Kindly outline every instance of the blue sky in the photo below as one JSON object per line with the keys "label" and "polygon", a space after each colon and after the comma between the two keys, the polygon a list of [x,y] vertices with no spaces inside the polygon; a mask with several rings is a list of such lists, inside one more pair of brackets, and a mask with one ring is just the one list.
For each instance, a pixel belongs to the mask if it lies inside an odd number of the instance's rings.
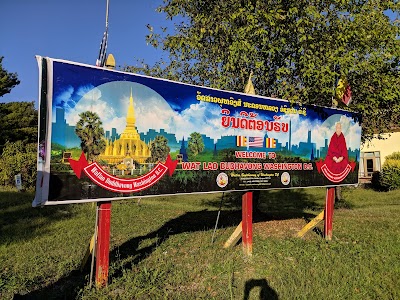
{"label": "blue sky", "polygon": [[[105,27],[106,0],[0,0],[0,56],[4,56],[3,67],[10,72],[16,72],[21,83],[9,93],[0,98],[0,102],[21,101],[37,101],[38,95],[38,70],[35,55],[46,56],[94,65],[98,56],[99,48]],[[172,22],[166,20],[165,15],[156,12],[156,8],[161,4],[163,0],[110,0],[109,21],[109,34],[108,53],[113,53],[117,64],[120,66],[136,64],[137,59],[144,59],[148,64],[152,64],[167,54],[146,44],[145,37],[148,32],[146,25],[150,24],[156,28],[167,25],[172,27]],[[393,18],[393,13],[387,13]]]}
{"label": "blue sky", "polygon": [[[35,101],[37,106],[38,90],[38,70],[35,55],[45,56],[94,65],[98,56],[100,43],[105,29],[106,0],[0,0],[0,56],[4,56],[3,66],[8,72],[17,73],[21,83],[9,93],[0,98],[0,102],[21,101]],[[167,25],[172,26],[172,22],[166,20],[165,15],[156,12],[156,8],[161,4],[163,0],[110,0],[109,15],[109,36],[107,53],[113,53],[117,66],[135,65],[137,59],[144,59],[147,63],[151,64],[167,54],[146,44],[145,37],[149,32],[146,25],[151,24],[154,28]]]}

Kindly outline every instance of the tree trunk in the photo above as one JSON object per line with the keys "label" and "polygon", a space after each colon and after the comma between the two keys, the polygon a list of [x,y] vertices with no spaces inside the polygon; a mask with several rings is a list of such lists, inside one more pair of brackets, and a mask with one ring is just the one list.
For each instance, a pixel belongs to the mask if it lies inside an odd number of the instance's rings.
{"label": "tree trunk", "polygon": [[254,190],[253,193],[253,204],[252,202],[253,213],[256,214],[260,212],[259,207],[260,190]]}
{"label": "tree trunk", "polygon": [[335,189],[335,202],[341,201],[342,197],[341,199],[341,186],[336,186]]}

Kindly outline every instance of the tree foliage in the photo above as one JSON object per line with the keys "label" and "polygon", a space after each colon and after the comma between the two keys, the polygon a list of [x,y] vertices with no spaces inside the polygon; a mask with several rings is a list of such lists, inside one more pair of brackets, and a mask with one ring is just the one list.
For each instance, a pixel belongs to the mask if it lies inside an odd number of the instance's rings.
{"label": "tree foliage", "polygon": [[[171,19],[178,19],[173,32],[164,29],[161,33],[155,32],[151,26],[147,40],[153,46],[169,52],[169,61],[161,61],[152,66],[128,67],[127,70],[189,83],[230,90],[242,91],[250,72],[253,71],[253,82],[258,94],[286,99],[293,102],[330,106],[335,82],[341,76],[346,76],[352,88],[353,99],[348,109],[363,113],[363,139],[370,139],[374,133],[382,133],[391,128],[400,115],[400,21],[394,18],[400,11],[399,1],[321,0],[278,1],[250,0],[207,0],[194,1],[182,0],[165,0],[159,11],[165,13]],[[388,12],[392,12],[392,18],[388,17]]]}
{"label": "tree foliage", "polygon": [[195,157],[204,150],[204,142],[202,137],[200,133],[196,132],[194,132],[190,134],[190,137],[188,141],[188,147],[190,154],[194,156]]}
{"label": "tree foliage", "polygon": [[21,172],[23,187],[27,188],[34,186],[36,178],[37,152],[37,143],[24,143],[22,140],[14,142],[7,142],[4,147],[2,154],[0,157],[0,184],[5,185],[14,185],[14,176]]}
{"label": "tree foliage", "polygon": [[21,141],[24,143],[37,143],[37,128],[38,122],[37,115],[37,111],[34,106],[34,102],[11,102],[9,103],[0,103],[0,153],[7,141],[12,142]]}
{"label": "tree foliage", "polygon": [[166,161],[166,159],[170,151],[170,147],[168,145],[168,141],[164,136],[160,136],[160,135],[155,137],[155,138],[150,144],[151,157],[150,157],[149,161],[155,163],[159,161]]}
{"label": "tree foliage", "polygon": [[21,82],[19,81],[16,73],[10,73],[5,70],[2,65],[2,62],[4,57],[0,55],[0,97],[10,92],[12,88],[13,88]]}
{"label": "tree foliage", "polygon": [[106,144],[104,138],[104,130],[102,126],[102,123],[98,115],[93,112],[87,111],[79,114],[80,119],[76,125],[75,131],[78,137],[80,138],[82,151],[86,154],[88,162],[91,162],[95,160],[95,158],[105,150]]}

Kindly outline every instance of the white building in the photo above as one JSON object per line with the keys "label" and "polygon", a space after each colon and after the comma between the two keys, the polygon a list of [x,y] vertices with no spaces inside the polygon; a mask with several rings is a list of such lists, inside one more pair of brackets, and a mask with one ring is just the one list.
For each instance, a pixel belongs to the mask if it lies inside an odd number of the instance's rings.
{"label": "white building", "polygon": [[359,178],[360,182],[365,182],[371,180],[372,174],[376,171],[380,171],[385,161],[386,156],[390,155],[394,152],[400,152],[400,132],[394,132],[390,133],[384,134],[382,136],[383,139],[373,138],[370,142],[366,142],[362,145],[360,153]]}

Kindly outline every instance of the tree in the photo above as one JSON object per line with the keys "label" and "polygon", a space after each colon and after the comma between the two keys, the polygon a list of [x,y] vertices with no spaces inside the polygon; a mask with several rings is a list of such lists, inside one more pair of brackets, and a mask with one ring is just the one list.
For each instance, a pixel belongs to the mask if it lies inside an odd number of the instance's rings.
{"label": "tree", "polygon": [[0,56],[0,97],[4,95],[5,94],[10,93],[11,89],[13,88],[20,83],[20,82],[17,77],[17,73],[10,73],[5,70],[2,65],[2,63],[4,56]]}
{"label": "tree", "polygon": [[0,103],[0,154],[7,141],[11,142],[22,141],[24,144],[29,143],[37,143],[38,119],[37,111],[34,106],[34,102],[10,102],[8,103]]}
{"label": "tree", "polygon": [[191,154],[195,157],[204,150],[204,144],[203,139],[200,133],[196,132],[194,132],[190,134],[190,137],[188,141],[188,147],[190,154]]}
{"label": "tree", "polygon": [[292,102],[331,106],[335,81],[341,76],[345,76],[351,85],[353,93],[353,100],[347,109],[360,112],[363,116],[363,139],[370,139],[374,133],[381,133],[389,130],[400,117],[400,23],[398,19],[388,18],[388,12],[398,16],[400,5],[399,1],[352,1],[334,0],[330,1],[314,0],[285,1],[257,0],[211,0],[207,1],[165,0],[158,10],[166,14],[171,20],[175,18],[180,22],[175,25],[176,30],[172,32],[164,29],[161,33],[156,33],[152,28],[146,40],[155,47],[169,52],[169,61],[161,61],[152,66],[128,67],[127,70],[189,83],[230,90],[242,91],[249,74],[253,71],[253,81],[258,94],[286,99]]}
{"label": "tree", "polygon": [[12,102],[8,103],[0,103],[0,167],[0,184],[10,185],[14,185],[14,176],[21,172],[24,188],[33,187],[36,175],[37,151],[37,111],[35,110],[33,102]]}
{"label": "tree", "polygon": [[155,138],[150,144],[151,158],[150,156],[149,161],[154,163],[160,161],[166,161],[166,159],[170,151],[170,147],[168,145],[168,141],[164,136],[160,136],[160,135],[155,137]]}
{"label": "tree", "polygon": [[34,187],[35,182],[36,178],[37,158],[37,143],[25,143],[20,140],[15,142],[7,142],[4,147],[2,154],[0,157],[0,184],[5,185],[14,185],[14,178],[16,174],[21,173],[22,180],[24,188],[29,188]]}
{"label": "tree", "polygon": [[94,161],[98,155],[102,153],[105,149],[106,145],[104,138],[104,130],[102,127],[102,123],[98,115],[93,112],[87,111],[79,114],[80,120],[77,122],[75,130],[76,133],[81,140],[81,147],[83,152],[86,153],[87,159],[90,162]]}

